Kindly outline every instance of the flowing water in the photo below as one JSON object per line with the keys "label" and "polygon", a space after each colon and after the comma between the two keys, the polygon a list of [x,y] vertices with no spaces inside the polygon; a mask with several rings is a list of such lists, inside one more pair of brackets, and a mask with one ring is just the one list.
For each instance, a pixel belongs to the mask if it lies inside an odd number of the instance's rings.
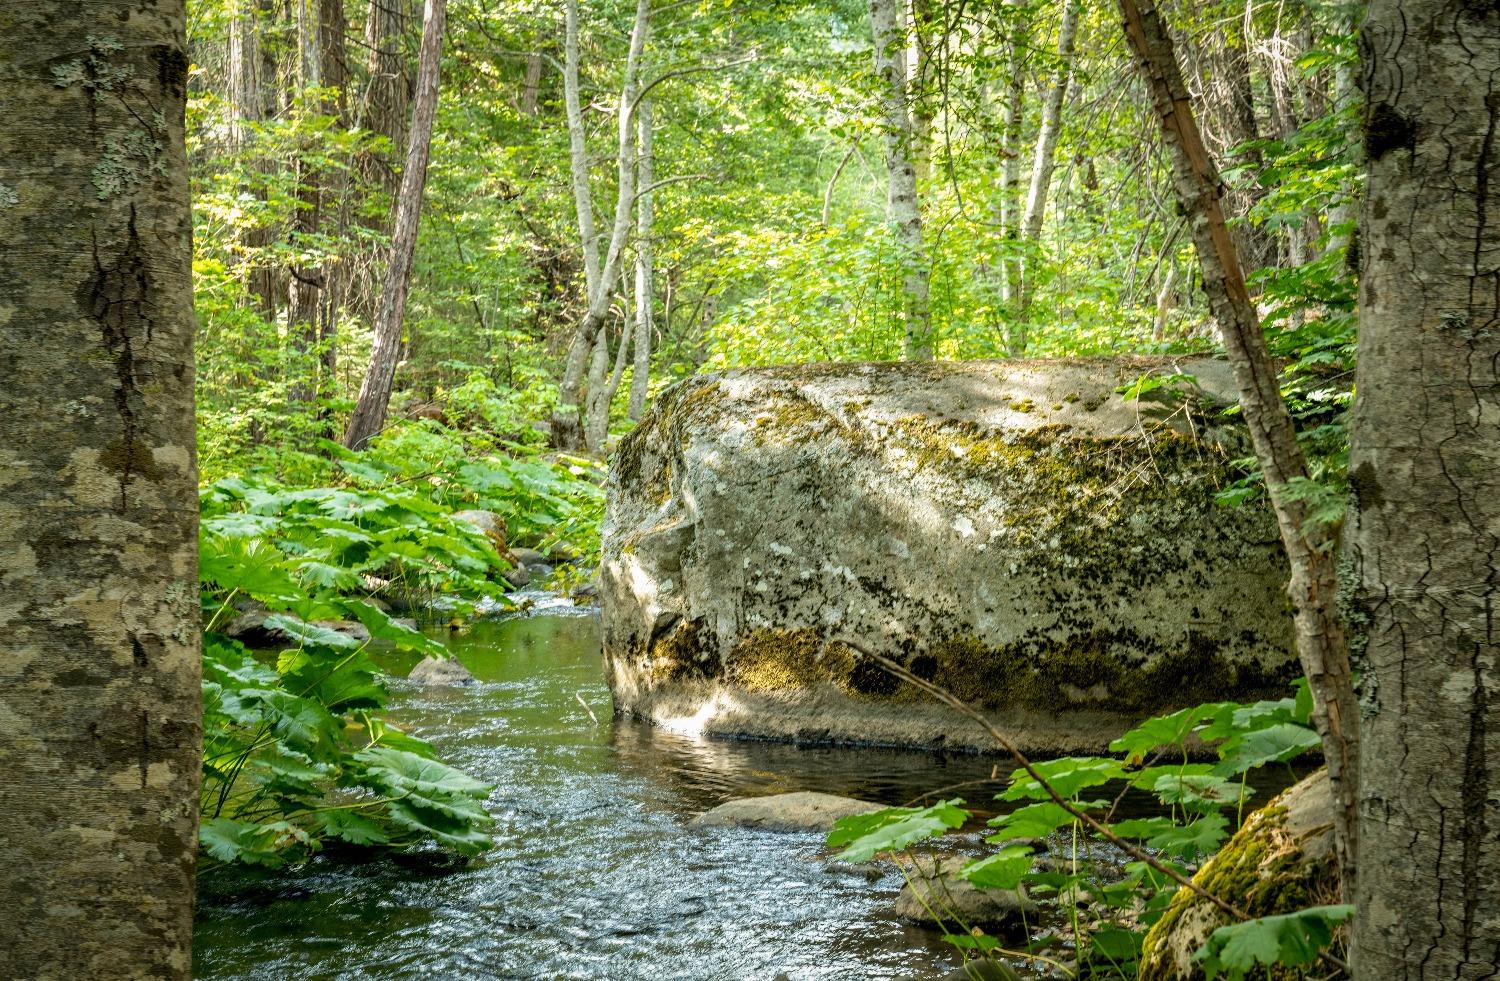
{"label": "flowing water", "polygon": [[[868,875],[827,861],[819,834],[692,827],[691,817],[729,798],[812,789],[898,805],[942,786],[990,777],[992,760],[875,750],[803,749],[768,743],[692,740],[612,717],[600,659],[598,619],[587,612],[545,603],[528,615],[479,622],[448,646],[483,684],[463,689],[402,690],[394,697],[390,719],[436,744],[445,759],[498,786],[488,804],[498,820],[496,849],[471,863],[417,855],[356,864],[320,858],[299,875],[232,878],[203,889],[196,932],[197,975],[204,979],[687,979],[919,979],[939,976],[956,963],[933,932],[900,924],[888,912],[903,880],[892,865]],[[970,801],[984,801],[993,790],[969,791]]]}

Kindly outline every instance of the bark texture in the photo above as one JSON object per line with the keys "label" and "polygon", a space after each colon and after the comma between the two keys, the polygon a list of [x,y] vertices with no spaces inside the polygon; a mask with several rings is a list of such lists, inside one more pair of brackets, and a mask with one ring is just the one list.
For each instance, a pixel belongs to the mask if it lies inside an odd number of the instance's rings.
{"label": "bark texture", "polygon": [[0,669],[0,893],[7,901],[0,927],[0,975],[26,979],[188,978],[201,738],[189,202],[183,123],[188,68],[183,0],[8,4],[0,14],[0,371],[0,631],[6,641]]}
{"label": "bark texture", "polygon": [[909,100],[906,34],[902,4],[897,0],[870,0],[873,36],[874,66],[879,84],[888,180],[887,211],[893,230],[903,274],[903,300],[901,314],[904,327],[903,353],[908,360],[932,360],[933,342],[930,313],[928,261],[923,243],[922,222],[915,161],[918,139]]}
{"label": "bark texture", "polygon": [[1350,676],[1348,649],[1336,604],[1338,581],[1335,557],[1336,533],[1330,526],[1309,521],[1309,505],[1295,495],[1296,483],[1307,479],[1308,468],[1290,415],[1281,397],[1277,372],[1248,291],[1238,250],[1225,221],[1223,183],[1204,145],[1165,22],[1154,5],[1136,0],[1119,0],[1128,42],[1139,60],[1172,158],[1175,191],[1189,224],[1199,258],[1206,292],[1234,369],[1242,409],[1273,505],[1291,568],[1289,592],[1295,611],[1298,653],[1314,699],[1314,720],[1323,741],[1333,799],[1338,857],[1346,894],[1352,894],[1356,848],[1355,793],[1358,776],[1358,715]]}
{"label": "bark texture", "polygon": [[1364,134],[1369,176],[1361,221],[1362,255],[1358,394],[1351,433],[1354,504],[1348,539],[1358,586],[1353,611],[1363,629],[1362,737],[1366,761],[1360,784],[1360,868],[1352,964],[1357,978],[1494,978],[1500,961],[1500,622],[1494,605],[1500,578],[1500,156],[1500,11],[1492,4],[1379,0],[1371,4],[1361,40],[1366,105]]}
{"label": "bark texture", "polygon": [[426,0],[418,74],[418,83],[406,161],[402,176],[389,264],[375,324],[371,360],[345,434],[345,446],[359,450],[384,426],[397,364],[424,193],[439,86],[439,71],[444,30],[446,0]]}
{"label": "bark texture", "polygon": [[552,446],[573,450],[586,448],[584,383],[592,352],[608,313],[632,221],[636,196],[635,121],[640,64],[649,34],[650,1],[638,0],[622,82],[617,119],[617,196],[610,236],[601,262],[590,187],[586,138],[580,106],[579,51],[579,14],[577,0],[570,0],[566,6],[564,84],[570,139],[570,159],[575,207],[584,259],[588,306],[569,344],[551,428]]}
{"label": "bark texture", "polygon": [[[631,420],[638,421],[643,414],[648,394],[650,358],[654,331],[653,300],[655,289],[654,246],[654,196],[650,189],[654,182],[654,123],[651,98],[642,99],[638,112],[638,149],[637,172],[638,185],[641,191],[637,204],[634,341],[633,368],[628,413]],[[827,204],[825,199],[825,226]]]}

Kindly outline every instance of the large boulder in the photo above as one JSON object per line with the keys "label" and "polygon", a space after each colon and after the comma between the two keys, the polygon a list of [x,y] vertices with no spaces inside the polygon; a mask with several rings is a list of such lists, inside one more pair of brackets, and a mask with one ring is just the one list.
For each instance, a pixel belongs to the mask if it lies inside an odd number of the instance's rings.
{"label": "large boulder", "polygon": [[[1212,894],[1230,901],[1253,917],[1279,915],[1319,905],[1339,902],[1339,882],[1333,838],[1333,810],[1326,770],[1319,770],[1273,799],[1269,805],[1253,813],[1232,839],[1195,874],[1193,881]],[[1216,906],[1189,889],[1179,889],[1166,912],[1145,936],[1138,977],[1143,981],[1200,981],[1206,975],[1192,957],[1218,927],[1234,922]],[[1327,969],[1319,962],[1302,970],[1279,967],[1274,978],[1327,977]]]}
{"label": "large boulder", "polygon": [[[817,741],[995,749],[975,724],[899,683],[841,641],[888,656],[982,708],[1024,749],[1036,752],[1097,752],[1140,716],[1202,700],[1279,695],[1295,672],[1283,558],[1274,521],[1264,506],[1220,507],[1213,494],[1236,475],[1231,461],[1247,453],[1242,432],[1216,411],[1234,392],[1228,365],[1212,360],[1104,360],[823,365],[733,371],[691,379],[666,392],[614,455],[608,486],[601,588],[607,673],[619,710],[685,731]],[[1194,374],[1200,389],[1180,405],[1127,401],[1115,389],[1146,372]]]}

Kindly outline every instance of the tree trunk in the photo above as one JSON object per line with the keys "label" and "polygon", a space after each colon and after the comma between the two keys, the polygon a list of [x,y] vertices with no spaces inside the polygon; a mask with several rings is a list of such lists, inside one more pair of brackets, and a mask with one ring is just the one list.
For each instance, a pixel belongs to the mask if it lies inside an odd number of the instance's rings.
{"label": "tree trunk", "polygon": [[639,421],[644,411],[648,393],[650,358],[654,331],[653,304],[655,285],[654,260],[654,194],[650,189],[654,181],[654,122],[651,98],[642,98],[638,111],[638,139],[637,182],[641,191],[637,203],[635,288],[634,359],[628,414],[631,421]]}
{"label": "tree trunk", "polygon": [[0,933],[7,978],[189,979],[201,740],[197,543],[191,235],[184,120],[188,67],[183,0],[10,3],[0,24],[0,293],[0,362],[5,365],[0,431],[4,491],[0,501],[0,627],[6,639],[0,674],[0,797],[8,828],[0,839],[0,891],[8,902]]}
{"label": "tree trunk", "polygon": [[[351,77],[348,63],[346,40],[348,27],[343,0],[319,0],[318,39],[324,86],[335,91],[324,103],[322,111],[337,118],[342,129],[349,129],[348,92]],[[319,379],[320,394],[326,395],[332,390],[336,376],[339,315],[349,280],[348,264],[341,255],[323,269],[325,285],[320,293],[322,304],[319,312],[318,341],[320,354]],[[347,239],[350,222],[349,182],[346,170],[339,169],[325,177],[326,198],[337,202],[335,236],[341,247]]]}
{"label": "tree trunk", "polygon": [[1361,979],[1494,978],[1500,957],[1500,739],[1500,621],[1494,606],[1500,583],[1500,226],[1493,217],[1500,213],[1500,101],[1493,84],[1500,67],[1500,11],[1493,4],[1376,0],[1370,4],[1360,43],[1366,100],[1364,135],[1369,177],[1362,209],[1358,391],[1351,427],[1352,512],[1348,537],[1357,590],[1354,608],[1363,638],[1359,880],[1353,897],[1359,911],[1351,948],[1353,975]]}
{"label": "tree trunk", "polygon": [[367,128],[389,140],[391,148],[389,155],[366,159],[366,176],[395,196],[401,189],[402,178],[395,168],[395,155],[400,147],[407,145],[407,124],[409,108],[409,70],[405,51],[406,15],[407,0],[370,0],[365,29],[365,42],[368,54]]}
{"label": "tree trunk", "polygon": [[1199,254],[1203,283],[1235,373],[1243,414],[1262,470],[1291,567],[1290,597],[1293,602],[1299,655],[1314,698],[1314,720],[1322,739],[1334,801],[1335,839],[1346,895],[1353,895],[1356,842],[1355,804],[1358,775],[1358,720],[1342,623],[1337,612],[1336,529],[1310,520],[1309,504],[1295,494],[1309,474],[1291,417],[1281,397],[1277,373],[1247,289],[1236,244],[1227,227],[1221,198],[1223,185],[1214,162],[1204,146],[1165,23],[1154,5],[1136,0],[1119,0],[1128,42],[1138,58],[1172,158],[1175,189]]}
{"label": "tree trunk", "polygon": [[587,445],[601,452],[606,449],[610,410],[624,374],[631,344],[631,334],[628,328],[622,331],[612,369],[608,354],[607,331],[599,332],[589,379],[588,405],[585,427]]}
{"label": "tree trunk", "polygon": [[[1020,239],[1021,211],[1019,193],[1021,182],[1021,147],[1023,134],[1026,55],[1027,45],[1027,21],[1018,7],[1023,0],[1012,0],[1011,21],[1009,35],[1003,125],[1003,156],[1000,200],[998,210],[1000,233],[1004,241],[1001,259],[998,312],[1000,317],[1012,310],[1019,286],[1021,266],[1016,254]],[[994,325],[1003,330],[1003,320]]]}
{"label": "tree trunk", "polygon": [[390,259],[374,328],[374,341],[370,363],[343,441],[350,449],[360,449],[384,427],[398,358],[424,193],[438,93],[446,0],[426,0],[413,118],[397,208]]}
{"label": "tree trunk", "polygon": [[875,68],[880,90],[888,180],[887,209],[903,272],[902,311],[904,357],[910,360],[932,360],[934,351],[929,302],[929,267],[923,243],[922,222],[914,159],[918,138],[909,105],[906,59],[906,38],[903,0],[870,0]]}
{"label": "tree trunk", "polygon": [[1055,168],[1055,152],[1060,130],[1063,104],[1071,82],[1073,57],[1082,0],[1067,0],[1060,27],[1058,46],[1058,75],[1045,104],[1036,143],[1021,229],[1024,256],[1020,271],[1011,354],[1018,357],[1024,354],[1028,340],[1027,319],[1035,288],[1035,269],[1040,253],[1040,241],[1052,175]]}
{"label": "tree trunk", "polygon": [[[319,314],[326,282],[321,261],[303,262],[295,259],[288,265],[288,336],[296,356],[292,365],[293,381],[289,395],[296,402],[312,402],[317,394],[317,371],[316,350],[319,338]],[[296,161],[296,201],[290,245],[303,250],[312,248],[321,228],[322,220],[325,175],[320,167],[303,158],[311,147],[302,147],[303,152]],[[298,0],[298,87],[304,93],[323,84],[321,62],[322,47],[315,4],[318,0]]]}
{"label": "tree trunk", "polygon": [[617,122],[617,198],[610,238],[601,263],[588,178],[587,148],[579,100],[578,0],[568,0],[566,8],[564,83],[570,138],[570,157],[576,213],[584,256],[588,302],[586,312],[570,341],[551,427],[551,444],[558,449],[575,450],[586,448],[583,391],[586,372],[595,341],[607,316],[613,288],[631,226],[635,202],[635,121],[639,67],[649,32],[650,0],[638,0],[622,82]]}

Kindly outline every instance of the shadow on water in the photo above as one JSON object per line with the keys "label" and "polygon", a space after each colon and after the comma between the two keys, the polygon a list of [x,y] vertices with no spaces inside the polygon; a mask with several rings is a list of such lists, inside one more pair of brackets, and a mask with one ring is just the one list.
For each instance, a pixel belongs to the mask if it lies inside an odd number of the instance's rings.
{"label": "shadow on water", "polygon": [[[467,636],[448,638],[449,646],[482,684],[465,689],[400,688],[390,719],[438,746],[446,759],[497,786],[488,804],[498,821],[496,850],[470,863],[428,853],[357,863],[324,857],[296,876],[235,876],[204,886],[196,932],[197,975],[205,979],[577,978],[582,979],[918,979],[938,976],[955,964],[936,934],[899,924],[888,912],[903,879],[889,864],[868,875],[825,861],[820,834],[693,828],[688,819],[728,798],[813,789],[898,805],[941,787],[989,779],[997,763],[993,758],[697,740],[611,718],[595,616],[556,608],[529,616],[475,623]],[[996,788],[975,785],[944,793],[987,804]],[[411,662],[392,662],[392,673],[405,673]]]}

